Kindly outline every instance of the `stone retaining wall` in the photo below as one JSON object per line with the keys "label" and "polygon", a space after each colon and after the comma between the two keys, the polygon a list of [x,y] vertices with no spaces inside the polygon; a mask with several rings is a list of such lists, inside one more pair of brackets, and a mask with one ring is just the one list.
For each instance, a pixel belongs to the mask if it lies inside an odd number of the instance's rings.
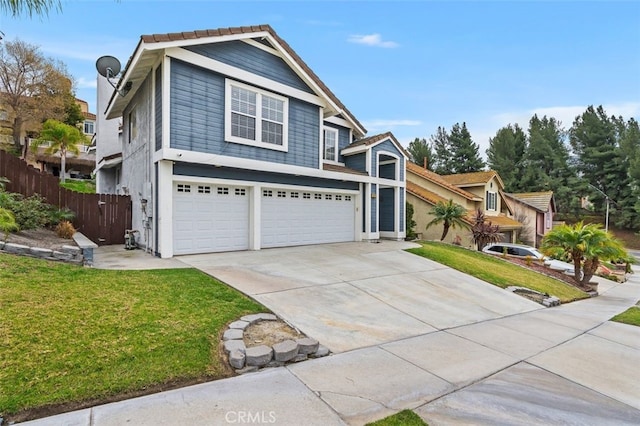
{"label": "stone retaining wall", "polygon": [[54,250],[35,247],[31,247],[24,245],[11,243],[0,242],[0,252],[32,257],[56,261],[60,261],[77,264],[84,264],[84,257],[80,248],[75,246],[65,245],[59,250]]}

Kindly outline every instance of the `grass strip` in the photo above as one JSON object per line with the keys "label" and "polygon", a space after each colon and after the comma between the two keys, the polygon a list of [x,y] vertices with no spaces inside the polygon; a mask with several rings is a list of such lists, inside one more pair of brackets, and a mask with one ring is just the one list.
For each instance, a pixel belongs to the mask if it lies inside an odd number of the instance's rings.
{"label": "grass strip", "polygon": [[407,251],[445,265],[502,288],[510,286],[519,286],[558,297],[564,303],[590,297],[586,293],[563,282],[505,261],[496,257],[479,252],[448,244],[433,242],[423,242],[421,248],[408,249]]}

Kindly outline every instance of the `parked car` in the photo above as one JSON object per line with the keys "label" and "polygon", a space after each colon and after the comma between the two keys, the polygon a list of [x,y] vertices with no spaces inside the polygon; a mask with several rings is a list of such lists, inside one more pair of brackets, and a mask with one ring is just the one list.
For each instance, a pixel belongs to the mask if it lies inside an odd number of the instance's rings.
{"label": "parked car", "polygon": [[482,251],[489,254],[496,255],[503,255],[505,252],[509,256],[521,258],[525,258],[530,257],[535,260],[539,260],[542,259],[546,265],[552,269],[572,274],[574,270],[574,265],[569,263],[549,258],[540,252],[534,247],[523,245],[507,243],[496,243],[485,246]]}

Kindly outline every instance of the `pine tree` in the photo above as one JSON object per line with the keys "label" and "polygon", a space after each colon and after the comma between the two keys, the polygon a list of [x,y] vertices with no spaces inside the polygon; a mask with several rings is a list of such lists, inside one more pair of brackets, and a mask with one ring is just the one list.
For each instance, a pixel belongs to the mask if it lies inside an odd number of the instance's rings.
{"label": "pine tree", "polygon": [[495,137],[489,139],[490,145],[486,152],[488,160],[488,164],[489,168],[498,172],[504,183],[506,192],[518,192],[526,190],[520,186],[523,157],[527,146],[527,140],[526,135],[517,123],[513,127],[510,123],[509,125],[498,130]]}
{"label": "pine tree", "polygon": [[411,156],[411,161],[423,167],[426,159],[427,169],[432,170],[433,164],[434,155],[433,150],[430,143],[428,143],[426,139],[415,138],[414,141],[410,142],[407,148],[407,150]]}
{"label": "pine tree", "polygon": [[479,153],[479,145],[474,143],[464,121],[461,127],[458,122],[453,126],[449,135],[450,157],[453,173],[463,173],[476,172],[484,169],[485,165]]}
{"label": "pine tree", "polygon": [[451,150],[449,138],[449,134],[444,127],[438,127],[436,135],[430,135],[430,143],[434,152],[434,159],[432,167],[432,170],[439,174],[444,175],[454,173],[451,158]]}

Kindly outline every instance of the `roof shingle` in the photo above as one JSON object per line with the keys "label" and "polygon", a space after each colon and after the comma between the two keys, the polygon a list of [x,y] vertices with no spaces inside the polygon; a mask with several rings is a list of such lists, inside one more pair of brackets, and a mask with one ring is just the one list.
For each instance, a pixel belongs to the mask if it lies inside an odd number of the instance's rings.
{"label": "roof shingle", "polygon": [[463,197],[469,200],[473,201],[477,201],[481,200],[480,198],[471,193],[449,183],[436,173],[419,166],[407,160],[406,167],[407,172],[415,174],[424,178],[450,191],[454,192]]}

